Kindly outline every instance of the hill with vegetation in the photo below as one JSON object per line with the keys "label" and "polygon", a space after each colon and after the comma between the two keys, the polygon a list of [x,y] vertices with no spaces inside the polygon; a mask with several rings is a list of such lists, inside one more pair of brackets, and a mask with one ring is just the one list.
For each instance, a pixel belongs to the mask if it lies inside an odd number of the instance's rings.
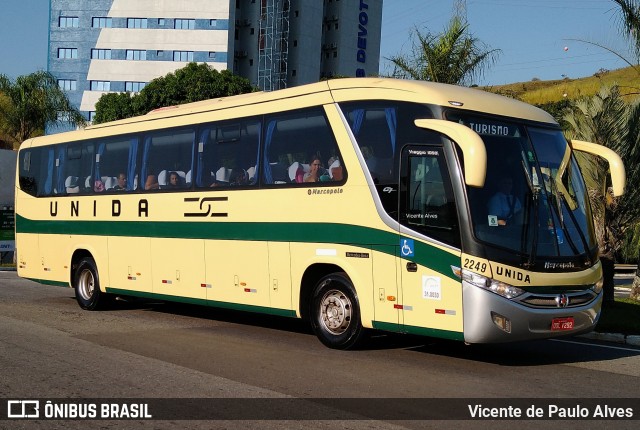
{"label": "hill with vegetation", "polygon": [[573,100],[594,95],[603,86],[617,84],[620,88],[622,94],[626,94],[630,98],[636,98],[640,92],[640,71],[630,67],[610,71],[602,69],[592,76],[575,79],[567,78],[560,80],[543,81],[535,78],[528,82],[521,82],[498,86],[483,87],[484,90],[515,98],[531,104],[539,106],[551,103],[557,103],[563,100]]}

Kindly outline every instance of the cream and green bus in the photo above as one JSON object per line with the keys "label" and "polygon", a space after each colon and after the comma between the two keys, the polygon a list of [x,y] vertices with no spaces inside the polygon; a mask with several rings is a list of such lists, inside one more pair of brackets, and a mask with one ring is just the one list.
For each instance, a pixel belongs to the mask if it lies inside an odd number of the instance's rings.
{"label": "cream and green bus", "polygon": [[474,343],[493,343],[578,334],[592,330],[599,318],[602,298],[602,273],[587,193],[574,153],[578,150],[600,156],[609,162],[613,192],[622,195],[626,181],[621,159],[606,148],[586,142],[565,140],[557,123],[546,112],[514,100],[473,89],[430,83],[389,79],[360,78],[334,80],[267,93],[254,93],[161,109],[139,117],[91,126],[79,131],[34,138],[23,143],[19,152],[16,187],[16,238],[18,275],[44,284],[71,286],[82,309],[94,310],[108,305],[119,295],[183,302],[307,319],[322,342],[331,348],[354,348],[369,329],[440,337]]}

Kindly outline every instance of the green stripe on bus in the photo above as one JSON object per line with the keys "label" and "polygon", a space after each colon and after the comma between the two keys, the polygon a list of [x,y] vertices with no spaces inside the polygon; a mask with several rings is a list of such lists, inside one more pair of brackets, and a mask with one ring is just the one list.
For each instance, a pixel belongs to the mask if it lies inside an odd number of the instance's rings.
{"label": "green stripe on bus", "polygon": [[69,283],[67,282],[62,282],[50,280],[41,279],[33,278],[24,278],[31,280],[31,281],[46,285],[56,286],[61,287],[69,287]]}
{"label": "green stripe on bus", "polygon": [[106,287],[107,293],[118,295],[132,296],[136,297],[176,302],[199,305],[243,311],[287,317],[296,317],[296,312],[292,310],[272,308],[260,306],[249,305],[217,301],[202,299],[145,292],[144,292]]}
{"label": "green stripe on bus", "polygon": [[391,323],[385,322],[373,321],[373,328],[385,331],[419,335],[422,336],[442,338],[452,340],[464,341],[464,334],[460,332],[413,326]]}
{"label": "green stripe on bus", "polygon": [[[227,222],[177,222],[155,221],[132,221],[30,220],[16,214],[15,219],[16,233],[113,236],[128,237],[173,238],[217,240],[236,240],[311,243],[321,243],[351,245],[367,248],[399,257],[399,234],[356,225],[329,223]],[[447,277],[457,280],[450,267],[460,265],[460,257],[428,244],[415,240],[414,256],[408,259],[438,272]]]}

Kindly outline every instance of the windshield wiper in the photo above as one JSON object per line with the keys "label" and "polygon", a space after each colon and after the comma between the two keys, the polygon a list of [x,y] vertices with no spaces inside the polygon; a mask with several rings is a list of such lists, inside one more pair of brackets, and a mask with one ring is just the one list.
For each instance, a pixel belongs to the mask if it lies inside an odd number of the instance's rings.
{"label": "windshield wiper", "polygon": [[[574,216],[563,193],[559,189],[556,182],[556,178],[550,177],[550,181],[551,191],[556,203],[557,216],[559,221],[559,227],[575,255],[579,255],[580,253],[574,243],[564,221],[563,210],[561,209],[565,206],[577,230],[580,231],[579,225],[576,224],[577,221]],[[556,236],[557,250],[559,256],[560,254],[560,242],[555,231],[557,227],[552,219],[553,226]],[[584,238],[582,239],[584,247],[585,243]],[[585,246],[585,252],[588,248]]]}
{"label": "windshield wiper", "polygon": [[521,152],[522,157],[521,164],[525,173],[525,177],[532,194],[534,219],[533,226],[533,235],[529,252],[528,261],[523,265],[528,269],[532,268],[535,264],[535,258],[537,250],[537,246],[539,230],[538,226],[539,218],[539,202],[540,186],[534,184],[530,173],[528,169],[525,157],[524,152]]}
{"label": "windshield wiper", "polygon": [[[590,265],[593,263],[591,258],[589,246],[587,242],[586,238],[572,210],[568,207],[568,203],[563,193],[559,193],[564,203],[567,207],[568,211],[567,211],[577,231],[582,243],[584,251],[589,261]],[[570,236],[566,227],[564,230],[571,246],[577,256],[580,254],[574,246]]]}

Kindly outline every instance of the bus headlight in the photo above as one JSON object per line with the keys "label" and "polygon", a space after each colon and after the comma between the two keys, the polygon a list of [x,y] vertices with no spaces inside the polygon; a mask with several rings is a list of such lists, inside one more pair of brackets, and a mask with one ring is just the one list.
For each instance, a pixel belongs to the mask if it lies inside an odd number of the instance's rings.
{"label": "bus headlight", "polygon": [[490,291],[508,299],[514,298],[525,293],[524,290],[506,283],[492,279],[483,276],[463,269],[462,274],[462,279],[473,285]]}
{"label": "bus headlight", "polygon": [[596,293],[597,294],[598,294],[602,291],[603,287],[603,277],[601,277],[590,289]]}

